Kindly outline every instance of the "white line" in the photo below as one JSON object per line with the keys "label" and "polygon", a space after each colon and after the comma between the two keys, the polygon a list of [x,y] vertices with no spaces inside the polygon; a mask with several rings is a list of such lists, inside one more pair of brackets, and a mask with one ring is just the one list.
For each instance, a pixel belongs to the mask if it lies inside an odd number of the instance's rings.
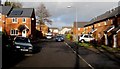
{"label": "white line", "polygon": [[77,52],[73,50],[70,46],[70,45],[67,44],[69,43],[64,42],[68,47],[72,49],[73,52],[78,55],[78,57],[82,59],[91,69],[94,69],[94,67],[90,64],[78,54],[76,53]]}

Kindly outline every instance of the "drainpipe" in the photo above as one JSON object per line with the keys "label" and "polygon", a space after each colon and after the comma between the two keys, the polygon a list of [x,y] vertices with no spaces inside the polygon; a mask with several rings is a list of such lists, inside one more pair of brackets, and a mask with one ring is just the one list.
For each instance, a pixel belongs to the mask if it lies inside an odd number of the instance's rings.
{"label": "drainpipe", "polygon": [[114,34],[113,37],[114,43],[113,44],[113,48],[116,48],[117,46],[117,39],[116,38],[117,34]]}
{"label": "drainpipe", "polygon": [[105,45],[108,45],[108,41],[107,34],[104,34],[105,38]]}

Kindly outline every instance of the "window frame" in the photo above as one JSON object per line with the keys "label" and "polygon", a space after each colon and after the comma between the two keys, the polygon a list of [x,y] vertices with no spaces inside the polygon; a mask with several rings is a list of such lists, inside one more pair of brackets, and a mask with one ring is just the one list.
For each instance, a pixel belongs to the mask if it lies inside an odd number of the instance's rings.
{"label": "window frame", "polygon": [[[18,18],[12,18],[12,23],[17,23],[18,22]],[[13,20],[16,19],[15,21]]]}
{"label": "window frame", "polygon": [[10,31],[10,35],[18,35],[19,33],[17,29],[11,29]]}
{"label": "window frame", "polygon": [[[26,19],[27,18],[22,18],[22,22],[25,23],[26,23]],[[25,19],[25,21],[23,20]]]}

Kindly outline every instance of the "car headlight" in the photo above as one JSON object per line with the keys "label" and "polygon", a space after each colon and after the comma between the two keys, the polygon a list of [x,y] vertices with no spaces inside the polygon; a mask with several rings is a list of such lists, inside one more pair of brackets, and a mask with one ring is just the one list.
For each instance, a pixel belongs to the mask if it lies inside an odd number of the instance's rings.
{"label": "car headlight", "polygon": [[29,49],[32,49],[32,47],[29,47]]}
{"label": "car headlight", "polygon": [[16,48],[20,48],[20,46],[16,46]]}

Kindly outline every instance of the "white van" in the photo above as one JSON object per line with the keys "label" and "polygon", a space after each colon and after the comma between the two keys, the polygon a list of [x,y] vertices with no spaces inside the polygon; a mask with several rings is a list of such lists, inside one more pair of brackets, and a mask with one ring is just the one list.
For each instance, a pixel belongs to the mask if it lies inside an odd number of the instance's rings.
{"label": "white van", "polygon": [[46,36],[47,39],[52,39],[53,37],[52,33],[48,33]]}

